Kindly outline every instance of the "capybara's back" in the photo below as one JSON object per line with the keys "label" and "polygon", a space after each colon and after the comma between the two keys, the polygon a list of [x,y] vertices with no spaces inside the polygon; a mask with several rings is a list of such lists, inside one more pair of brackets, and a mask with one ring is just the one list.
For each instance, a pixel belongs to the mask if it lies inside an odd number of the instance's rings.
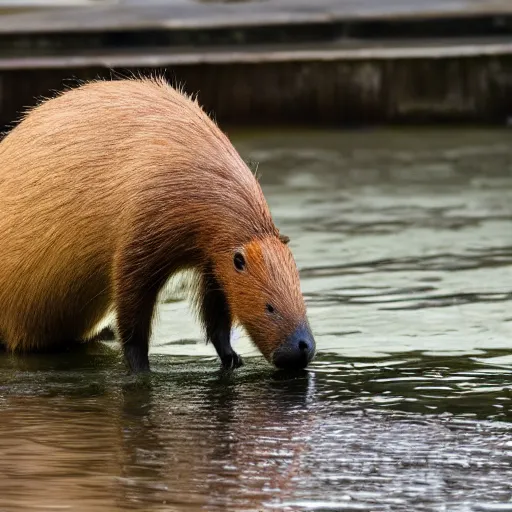
{"label": "capybara's back", "polygon": [[[236,366],[228,335],[232,320],[242,320],[244,306],[237,312],[235,281],[245,274],[239,259],[254,254],[261,267],[247,309],[253,307],[255,298],[262,300],[261,315],[268,315],[269,300],[262,290],[276,290],[281,316],[309,333],[294,260],[274,225],[259,185],[227,138],[194,101],[160,80],[93,81],[45,102],[30,111],[0,144],[0,339],[12,350],[31,350],[83,340],[110,310],[116,312],[119,334],[131,369],[147,369],[147,346],[156,295],[166,281],[175,271],[189,267],[199,272],[198,298],[201,319],[223,362]],[[246,325],[268,359],[276,349],[264,335],[273,323],[250,317]],[[264,282],[273,274],[280,276],[275,286]],[[310,342],[304,360],[312,357]],[[241,297],[250,286],[246,280]]]}
{"label": "capybara's back", "polygon": [[[156,174],[155,161],[162,152],[161,146],[171,145],[169,152],[177,151],[186,158],[179,144],[172,145],[181,124],[195,124],[187,116],[188,100],[162,82],[127,80],[114,82],[98,81],[68,92],[34,109],[0,144],[0,299],[0,337],[12,348],[30,349],[80,340],[106,313],[113,300],[112,279],[113,259],[123,226],[123,215],[130,216],[130,209],[151,185],[149,173]],[[204,128],[202,123],[196,123],[194,130]],[[198,136],[208,146],[208,137]]]}

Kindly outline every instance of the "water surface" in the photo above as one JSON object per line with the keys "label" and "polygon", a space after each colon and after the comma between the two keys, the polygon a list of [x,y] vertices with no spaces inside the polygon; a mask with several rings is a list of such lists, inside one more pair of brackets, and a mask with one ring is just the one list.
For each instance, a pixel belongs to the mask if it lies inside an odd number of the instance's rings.
{"label": "water surface", "polygon": [[92,348],[80,355],[16,357],[0,356],[0,512],[32,510],[117,511],[231,510],[512,511],[512,208],[512,148],[509,131],[422,131],[233,133],[237,147],[246,159],[257,163],[261,181],[280,229],[291,237],[320,354],[309,370],[292,375],[272,371],[242,333],[234,346],[246,357],[247,365],[231,375],[220,372],[212,347],[206,346],[185,301],[176,299],[162,304],[152,347],[153,373],[145,382],[127,378],[114,344]]}

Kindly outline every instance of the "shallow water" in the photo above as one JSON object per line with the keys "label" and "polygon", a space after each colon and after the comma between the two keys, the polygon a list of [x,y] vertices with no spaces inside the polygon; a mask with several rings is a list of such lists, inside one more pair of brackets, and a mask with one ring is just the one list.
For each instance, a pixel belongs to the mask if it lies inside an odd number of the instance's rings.
{"label": "shallow water", "polygon": [[230,375],[221,373],[211,347],[206,347],[184,301],[171,301],[162,305],[152,350],[153,373],[145,382],[127,378],[114,345],[90,348],[89,353],[15,358],[0,355],[0,511],[45,510],[113,511],[235,510],[512,511],[512,148],[509,131],[422,131],[363,131],[355,133],[291,132],[281,134],[234,133],[235,143],[245,158],[258,162],[261,181],[279,227],[288,235],[299,266],[319,354],[311,369],[297,374],[274,373],[243,336],[234,345],[246,358],[247,366]]}

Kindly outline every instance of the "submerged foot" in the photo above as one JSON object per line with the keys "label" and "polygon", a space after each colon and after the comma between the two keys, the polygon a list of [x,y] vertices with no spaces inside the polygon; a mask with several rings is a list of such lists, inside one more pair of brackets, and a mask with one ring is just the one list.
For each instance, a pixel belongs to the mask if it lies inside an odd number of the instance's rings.
{"label": "submerged foot", "polygon": [[222,357],[221,361],[223,369],[230,370],[238,368],[244,365],[244,360],[235,352],[233,351],[228,354]]}
{"label": "submerged foot", "polygon": [[150,372],[150,368],[147,350],[143,348],[136,344],[125,344],[123,348],[124,350],[124,358],[129,370],[129,374],[141,374]]}

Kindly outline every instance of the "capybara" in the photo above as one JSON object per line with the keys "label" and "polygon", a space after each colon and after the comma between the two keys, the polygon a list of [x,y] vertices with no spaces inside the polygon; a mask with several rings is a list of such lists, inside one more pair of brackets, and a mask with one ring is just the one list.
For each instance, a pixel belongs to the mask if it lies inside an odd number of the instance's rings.
{"label": "capybara", "polygon": [[87,339],[97,324],[110,313],[115,313],[117,331],[128,367],[132,372],[149,371],[148,351],[152,320],[159,293],[169,279],[179,271],[188,270],[195,276],[195,305],[207,339],[213,344],[224,367],[237,367],[244,363],[229,344],[233,322],[242,325],[266,359],[279,368],[304,368],[315,354],[315,343],[307,317],[296,264],[285,238],[276,228],[259,183],[226,136],[195,100],[158,78],[93,81],[68,90],[28,111],[0,143],[0,338],[10,351],[28,351],[57,347]]}

